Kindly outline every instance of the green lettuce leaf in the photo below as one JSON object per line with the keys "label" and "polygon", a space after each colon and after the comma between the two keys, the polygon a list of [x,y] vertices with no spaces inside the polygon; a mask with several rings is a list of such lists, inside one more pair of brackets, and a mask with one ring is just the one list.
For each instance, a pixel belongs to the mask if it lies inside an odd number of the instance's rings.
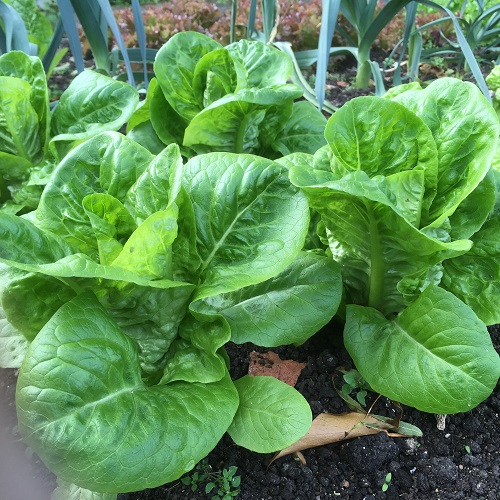
{"label": "green lettuce leaf", "polygon": [[173,110],[185,120],[190,121],[202,108],[203,97],[196,93],[194,87],[194,77],[197,64],[205,55],[212,51],[222,48],[221,45],[206,35],[194,32],[181,32],[170,38],[159,51],[155,59],[154,70],[160,87]]}
{"label": "green lettuce leaf", "polygon": [[85,294],[65,304],[39,334],[30,346],[19,375],[16,395],[19,429],[25,440],[51,470],[64,480],[93,491],[115,493],[154,487],[176,479],[189,470],[213,448],[231,423],[238,404],[238,395],[228,376],[213,384],[198,384],[179,382],[158,386],[147,386],[143,383],[135,345],[110,318],[94,297]]}
{"label": "green lettuce leaf", "polygon": [[6,318],[5,312],[1,306],[0,308],[0,368],[20,368],[28,347],[28,341],[25,336],[12,325]]}
{"label": "green lettuce leaf", "polygon": [[430,413],[449,414],[467,411],[476,406],[490,395],[500,375],[500,359],[493,346],[487,329],[470,308],[452,294],[438,287],[431,285],[407,308],[391,321],[375,309],[354,305],[347,305],[347,318],[344,333],[344,342],[357,368],[372,389],[396,401]]}
{"label": "green lettuce leaf", "polygon": [[196,227],[196,249],[201,261],[199,272],[200,286],[197,294],[198,298],[231,291],[269,279],[284,270],[293,260],[303,245],[309,222],[307,201],[302,193],[289,182],[286,170],[276,163],[256,156],[224,153],[213,153],[192,158],[185,166],[184,184],[193,204]]}
{"label": "green lettuce leaf", "polygon": [[437,145],[438,171],[437,192],[430,209],[428,218],[422,221],[423,225],[430,224],[437,226],[441,225],[444,219],[453,213],[457,207],[478,185],[488,172],[493,158],[500,133],[500,123],[493,109],[477,87],[470,83],[451,78],[440,78],[423,90],[413,90],[402,93],[394,99],[414,112],[424,121],[431,131]]}
{"label": "green lettuce leaf", "polygon": [[466,255],[444,261],[444,272],[441,286],[454,294],[474,310],[478,317],[488,325],[500,323],[500,217],[496,216],[491,219],[476,233],[472,237],[473,247]]}
{"label": "green lettuce leaf", "polygon": [[192,303],[190,307],[191,311],[208,315],[222,315],[227,321],[231,329],[231,340],[236,343],[252,342],[257,345],[269,347],[295,343],[302,343],[327,323],[336,313],[342,294],[341,278],[339,266],[331,259],[302,252],[282,273],[264,282],[246,287],[230,293],[217,295]]}
{"label": "green lettuce leaf", "polygon": [[270,145],[278,133],[285,125],[292,113],[292,103],[294,99],[301,96],[302,91],[294,85],[283,85],[278,87],[261,89],[257,88],[244,89],[234,94],[230,94],[216,101],[211,105],[205,108],[193,118],[186,129],[183,144],[200,153],[211,151],[225,151],[239,153],[262,153],[266,145]]}
{"label": "green lettuce leaf", "polygon": [[[408,184],[377,176],[370,180],[364,172],[359,171],[348,174],[339,180],[335,180],[335,174],[320,170],[293,167],[290,172],[291,181],[302,189],[308,197],[310,206],[321,214],[326,229],[330,252],[335,260],[341,265],[343,281],[352,302],[372,306],[386,313],[398,312],[419,293],[429,281],[439,282],[440,276],[429,278],[428,273],[435,270],[434,266],[443,260],[463,254],[470,249],[471,244],[467,239],[450,242],[441,241],[419,230],[407,220],[410,216],[404,212],[411,197],[411,186],[422,185],[422,170],[403,172],[394,175],[407,177]],[[393,202],[404,198],[403,210]]]}
{"label": "green lettuce leaf", "polygon": [[319,110],[312,104],[307,101],[294,102],[291,118],[286,122],[284,129],[279,133],[273,146],[278,151],[285,156],[297,152],[313,154],[320,148],[326,144],[324,133],[327,120]]}
{"label": "green lettuce leaf", "polygon": [[303,396],[297,391],[283,382],[272,377],[262,376],[251,377],[246,376],[234,382],[240,397],[240,404],[228,432],[235,443],[253,451],[264,453],[274,452],[283,449],[297,441],[306,434],[312,424],[312,417],[309,405]]}
{"label": "green lettuce leaf", "polygon": [[71,143],[80,142],[104,131],[118,131],[132,115],[136,108],[139,101],[138,91],[130,85],[94,71],[87,70],[79,74],[62,94],[52,116],[51,125],[51,131],[52,139],[50,144],[51,150],[61,158],[71,149]]}
{"label": "green lettuce leaf", "polygon": [[272,46],[256,41],[242,39],[226,47],[233,60],[240,63],[246,71],[245,88],[265,88],[283,85],[291,79],[293,71],[293,67],[291,59],[283,52]]}
{"label": "green lettuce leaf", "polygon": [[[404,171],[423,172],[423,184],[425,188],[419,209],[414,215],[413,225],[420,227],[421,218],[427,219],[429,208],[435,196],[438,170],[436,145],[428,128],[416,115],[401,105],[386,99],[370,97],[360,97],[350,101],[331,117],[325,131],[325,136],[332,149],[335,161],[330,165],[333,172],[339,179],[352,171],[363,171],[371,178],[378,176],[390,176]],[[406,199],[406,193],[395,193],[398,205],[404,206]]]}
{"label": "green lettuce leaf", "polygon": [[40,228],[58,235],[67,241],[75,251],[80,251],[97,260],[99,254],[93,226],[82,204],[84,198],[97,192],[104,192],[124,203],[129,190],[152,162],[153,155],[133,141],[118,133],[106,132],[93,137],[73,150],[59,165],[45,189],[36,214],[37,223]]}

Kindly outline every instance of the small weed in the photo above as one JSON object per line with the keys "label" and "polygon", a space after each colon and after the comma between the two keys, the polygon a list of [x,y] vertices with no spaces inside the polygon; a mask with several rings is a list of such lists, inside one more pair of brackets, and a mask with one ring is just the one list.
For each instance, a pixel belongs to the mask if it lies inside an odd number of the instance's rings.
{"label": "small weed", "polygon": [[468,454],[472,453],[471,452],[471,450],[470,446],[466,445],[465,444],[465,449]]}
{"label": "small weed", "polygon": [[389,472],[386,476],[385,479],[384,483],[381,488],[383,492],[386,492],[388,490],[390,483],[392,479],[392,473]]}
{"label": "small weed", "polygon": [[210,500],[229,500],[236,497],[240,493],[239,486],[241,481],[241,477],[235,475],[237,470],[237,466],[232,466],[227,469],[213,472],[211,467],[204,459],[196,466],[194,472],[189,476],[185,476],[180,481],[187,486],[190,486],[192,491],[197,491],[204,482],[208,481],[205,487],[205,494],[214,493]]}
{"label": "small weed", "polygon": [[371,389],[369,386],[357,370],[353,369],[351,370],[340,370],[343,374],[344,383],[341,390],[342,394],[345,396],[349,395],[351,392],[356,391],[356,400],[363,406],[367,405],[365,399],[367,395],[367,391]]}
{"label": "small weed", "polygon": [[216,476],[206,485],[205,491],[207,494],[213,491],[217,493],[212,496],[212,500],[222,499],[223,500],[229,500],[237,496],[240,492],[239,487],[241,479],[241,476],[235,476],[237,469],[236,465],[218,472]]}

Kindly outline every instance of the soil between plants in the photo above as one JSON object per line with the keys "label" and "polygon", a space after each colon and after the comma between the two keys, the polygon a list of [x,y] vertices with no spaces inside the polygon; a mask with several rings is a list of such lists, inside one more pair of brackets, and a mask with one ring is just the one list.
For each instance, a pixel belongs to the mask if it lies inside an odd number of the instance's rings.
{"label": "soil between plants", "polygon": [[[272,455],[260,455],[239,447],[226,434],[206,460],[214,472],[235,465],[241,478],[239,500],[297,499],[318,500],[333,498],[350,499],[385,499],[498,500],[500,489],[500,383],[488,399],[470,412],[447,416],[445,431],[437,430],[435,416],[404,407],[403,420],[419,427],[423,432],[423,438],[390,438],[382,433],[303,451],[306,465],[290,456],[284,457],[269,465]],[[16,370],[0,370],[0,499],[5,500],[49,500],[56,479],[44,467],[36,455],[26,452],[20,440],[15,422],[14,398]],[[295,385],[308,401],[315,416],[323,412],[338,413],[349,410],[335,390],[332,381],[338,367],[351,368],[352,362],[343,345],[339,326],[332,323],[300,347],[287,346],[273,349],[282,358],[308,363]],[[180,480],[157,488],[119,495],[118,500],[207,500],[214,494],[205,494],[205,482],[194,492]],[[235,379],[247,374],[249,351],[263,352],[270,350],[249,344],[238,346],[229,343],[228,350],[231,361],[231,376]],[[375,414],[395,415],[395,406],[387,398],[380,398],[372,409]],[[500,353],[500,325],[489,328],[495,348]],[[386,493],[381,491],[388,471],[393,475]],[[374,401],[375,395],[369,395],[367,403]]]}

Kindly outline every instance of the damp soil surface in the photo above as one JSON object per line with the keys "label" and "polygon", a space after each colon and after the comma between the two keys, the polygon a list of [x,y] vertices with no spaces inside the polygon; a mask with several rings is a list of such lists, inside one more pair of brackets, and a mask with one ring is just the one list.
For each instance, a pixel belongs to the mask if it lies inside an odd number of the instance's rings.
{"label": "damp soil surface", "polygon": [[[237,498],[241,500],[281,499],[285,500],[358,499],[385,499],[498,500],[500,489],[500,383],[488,399],[470,412],[447,416],[445,430],[438,430],[434,416],[403,406],[403,420],[420,428],[424,435],[420,438],[391,438],[381,433],[303,451],[306,464],[290,455],[271,463],[272,455],[257,454],[236,446],[227,434],[204,461],[204,469],[214,473],[234,466],[241,481]],[[15,424],[14,393],[16,370],[0,370],[0,417],[1,421],[0,444],[0,499],[5,500],[49,500],[56,479],[44,468],[39,459],[22,445]],[[332,323],[300,347],[284,347],[273,349],[282,359],[291,359],[306,364],[295,386],[307,399],[315,416],[323,412],[340,413],[349,410],[334,388],[332,378],[338,375],[338,368],[352,369],[352,362],[343,346],[339,326]],[[118,495],[118,500],[194,500],[211,499],[213,495],[204,493],[207,480],[199,482],[196,492],[180,480],[154,489]],[[231,374],[235,380],[248,372],[249,353],[254,350],[261,352],[268,350],[248,344],[238,346],[229,344],[228,350],[231,360]],[[396,406],[386,398],[379,398],[372,409],[374,413],[392,416],[400,413]],[[500,353],[500,325],[490,328],[495,347]],[[381,490],[390,471],[391,478],[386,491]],[[375,400],[375,394],[368,394],[367,406]]]}

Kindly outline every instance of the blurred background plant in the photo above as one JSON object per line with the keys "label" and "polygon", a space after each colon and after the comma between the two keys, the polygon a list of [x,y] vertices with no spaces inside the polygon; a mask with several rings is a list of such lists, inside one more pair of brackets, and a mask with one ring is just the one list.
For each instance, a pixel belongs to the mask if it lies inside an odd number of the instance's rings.
{"label": "blurred background plant", "polygon": [[[208,35],[224,45],[242,38],[254,38],[274,43],[292,57],[296,68],[294,81],[302,86],[308,99],[321,106],[325,95],[326,75],[333,56],[350,54],[357,62],[357,72],[354,85],[361,89],[375,84],[375,94],[384,94],[384,70],[389,70],[392,84],[419,80],[419,71],[440,62],[446,72],[450,66],[472,72],[483,92],[488,90],[475,59],[483,63],[500,58],[500,4],[495,0],[424,0],[420,2],[409,0],[230,0],[223,1],[173,0],[169,2],[138,0],[0,0],[0,26],[9,27],[5,22],[6,9],[15,7],[25,27],[27,40],[21,50],[35,52],[42,57],[46,71],[51,71],[65,53],[59,49],[61,37],[66,33],[77,70],[82,72],[85,58],[92,60],[99,71],[125,79],[131,83],[144,82],[145,88],[152,75],[152,66],[157,50],[176,33],[184,31],[197,31]],[[381,50],[390,53],[382,65],[371,59],[372,50]],[[11,49],[22,37],[22,29],[11,29]],[[0,36],[0,51],[7,51],[5,29]],[[315,72],[315,90],[309,85],[311,72]]]}

